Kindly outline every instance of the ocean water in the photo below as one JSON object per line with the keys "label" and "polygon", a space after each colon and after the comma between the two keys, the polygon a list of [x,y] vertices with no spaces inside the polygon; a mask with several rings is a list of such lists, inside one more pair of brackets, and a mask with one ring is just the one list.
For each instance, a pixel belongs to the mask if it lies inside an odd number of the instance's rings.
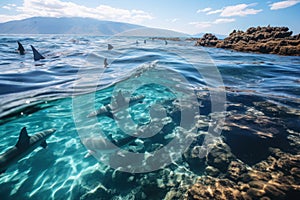
{"label": "ocean water", "polygon": [[[0,195],[2,199],[167,199],[169,192],[174,190],[184,193],[200,176],[204,176],[205,163],[202,167],[192,162],[183,154],[190,148],[202,144],[204,151],[203,157],[210,151],[210,143],[225,142],[237,158],[250,166],[266,158],[269,154],[268,147],[275,147],[294,154],[300,154],[294,143],[299,142],[300,122],[300,57],[243,53],[220,49],[195,47],[191,41],[169,41],[167,45],[161,40],[153,40],[149,38],[127,37],[66,36],[52,35],[7,36],[1,35],[0,40],[0,153],[3,153],[16,144],[21,129],[25,126],[30,135],[52,128],[57,129],[55,133],[47,139],[48,146],[45,150],[39,147],[8,168],[6,172],[0,175]],[[135,103],[128,103],[113,113],[89,118],[88,115],[104,105],[114,104],[120,91],[125,98],[142,95],[143,99]],[[137,139],[107,150],[100,145],[96,148],[86,140],[96,138],[104,140],[119,141],[133,134]],[[30,46],[34,46],[47,58],[40,61],[34,61]],[[26,50],[26,55],[18,55],[16,41],[20,41]],[[203,142],[196,138],[203,133],[207,135]],[[108,42],[115,47],[111,50],[106,49]],[[91,156],[87,156],[88,150],[94,150]],[[108,66],[104,68],[104,59],[107,59]]]}

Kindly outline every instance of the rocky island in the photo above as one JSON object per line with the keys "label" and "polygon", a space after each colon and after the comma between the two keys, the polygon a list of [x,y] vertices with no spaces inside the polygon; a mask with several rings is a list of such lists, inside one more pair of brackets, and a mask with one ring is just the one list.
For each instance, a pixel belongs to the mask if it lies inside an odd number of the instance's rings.
{"label": "rocky island", "polygon": [[239,30],[238,31],[234,30],[224,40],[220,40],[215,36],[213,34],[207,33],[201,38],[197,40],[195,45],[198,46],[212,47],[228,49],[232,49],[237,51],[248,52],[266,53],[283,55],[294,56],[300,56],[300,34],[292,36],[293,32],[289,31],[289,27],[270,27],[272,26],[263,27],[257,26],[259,27],[250,27],[246,32]]}

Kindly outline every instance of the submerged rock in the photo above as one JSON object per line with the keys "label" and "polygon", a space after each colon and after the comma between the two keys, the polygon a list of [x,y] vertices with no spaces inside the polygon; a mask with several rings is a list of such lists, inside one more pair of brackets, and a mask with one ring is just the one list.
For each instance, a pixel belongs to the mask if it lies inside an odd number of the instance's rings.
{"label": "submerged rock", "polygon": [[193,199],[217,199],[221,200],[234,199],[297,199],[300,194],[300,181],[299,177],[300,167],[300,156],[286,153],[278,149],[274,149],[270,149],[271,154],[267,161],[261,161],[264,162],[270,162],[268,165],[259,163],[248,169],[241,161],[233,161],[229,164],[226,176],[230,179],[206,176],[202,176],[195,184],[191,186],[186,195],[186,199],[192,200]]}
{"label": "submerged rock", "polygon": [[216,199],[220,200],[222,199],[226,200],[228,199],[237,200],[242,198],[241,192],[238,190],[234,183],[226,179],[218,179],[209,177],[205,177],[201,179],[201,182],[195,184],[188,190],[187,195],[187,199],[192,200],[205,200]]}
{"label": "submerged rock", "polygon": [[245,173],[247,170],[245,166],[246,165],[241,162],[235,161],[233,161],[229,164],[228,169],[226,175],[228,178],[234,181],[238,181],[241,177],[241,175]]}
{"label": "submerged rock", "polygon": [[231,34],[223,40],[218,40],[214,35],[210,34],[206,34],[200,39],[196,42],[195,46],[204,46],[231,49],[238,51],[248,52],[252,52],[267,53],[283,55],[300,56],[300,34],[292,36],[292,31],[289,31],[289,28],[285,27],[270,27],[272,26],[263,27],[257,26],[259,27],[250,27],[246,32],[234,30]]}
{"label": "submerged rock", "polygon": [[220,174],[220,170],[216,168],[211,166],[207,166],[205,169],[205,173],[210,176],[216,177]]}
{"label": "submerged rock", "polygon": [[212,166],[216,168],[222,172],[226,172],[231,161],[235,158],[230,149],[229,146],[224,143],[220,143],[222,144],[219,144],[213,148],[211,150],[207,156],[207,164]]}

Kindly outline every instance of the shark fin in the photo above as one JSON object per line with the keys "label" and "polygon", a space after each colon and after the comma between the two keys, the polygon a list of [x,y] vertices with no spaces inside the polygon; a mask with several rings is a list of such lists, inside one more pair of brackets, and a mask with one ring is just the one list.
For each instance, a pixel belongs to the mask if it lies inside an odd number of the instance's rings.
{"label": "shark fin", "polygon": [[21,148],[29,145],[30,135],[29,137],[26,129],[26,127],[23,127],[20,133],[18,141],[16,145],[17,148]]}
{"label": "shark fin", "polygon": [[114,47],[110,44],[108,44],[108,50],[112,50],[113,48]]}
{"label": "shark fin", "polygon": [[19,51],[20,55],[24,55],[25,54],[25,50],[22,44],[18,41],[17,40],[18,45],[18,49],[17,50]]}
{"label": "shark fin", "polygon": [[48,146],[46,140],[44,140],[40,145],[41,147],[46,148]]}
{"label": "shark fin", "polygon": [[31,44],[31,46],[33,53],[34,57],[34,61],[37,61],[41,59],[45,59],[44,55],[43,57]]}

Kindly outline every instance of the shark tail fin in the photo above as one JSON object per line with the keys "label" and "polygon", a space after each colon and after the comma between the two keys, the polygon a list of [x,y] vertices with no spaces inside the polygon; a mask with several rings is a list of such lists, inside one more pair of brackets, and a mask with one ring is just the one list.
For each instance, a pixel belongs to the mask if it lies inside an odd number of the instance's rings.
{"label": "shark tail fin", "polygon": [[43,57],[31,44],[31,46],[33,53],[35,62],[36,61],[40,60],[41,59],[45,59],[44,55]]}
{"label": "shark tail fin", "polygon": [[17,40],[18,45],[18,49],[17,50],[19,51],[20,55],[24,55],[25,54],[25,50],[22,44],[18,41]]}
{"label": "shark tail fin", "polygon": [[46,148],[48,145],[45,139],[40,145],[41,147]]}
{"label": "shark tail fin", "polygon": [[20,148],[25,147],[29,145],[30,135],[29,137],[26,129],[26,127],[23,127],[20,133],[18,141],[16,145],[17,148]]}

